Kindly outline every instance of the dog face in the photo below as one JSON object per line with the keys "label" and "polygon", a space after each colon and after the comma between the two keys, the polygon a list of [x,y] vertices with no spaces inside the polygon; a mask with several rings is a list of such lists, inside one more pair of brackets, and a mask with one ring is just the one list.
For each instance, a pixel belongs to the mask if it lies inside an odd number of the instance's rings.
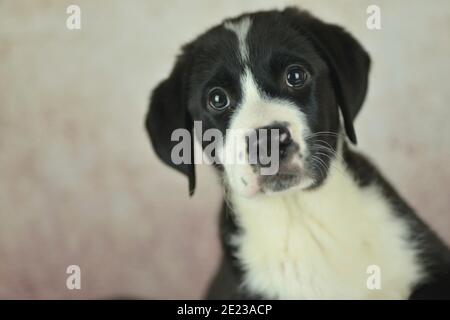
{"label": "dog face", "polygon": [[[367,54],[355,39],[339,27],[323,23],[305,12],[292,8],[281,11],[258,12],[226,20],[220,25],[211,29],[184,47],[170,76],[157,87],[153,93],[146,121],[146,125],[155,149],[161,159],[189,177],[191,193],[195,186],[193,152],[190,163],[174,164],[170,150],[175,146],[170,134],[178,127],[192,131],[193,121],[201,121],[203,130],[214,129],[219,131],[225,139],[222,143],[217,143],[213,157],[218,168],[223,171],[228,185],[232,190],[246,196],[279,192],[293,188],[313,188],[321,184],[326,178],[330,162],[335,156],[340,130],[340,109],[348,138],[356,144],[353,122],[365,97],[370,60]],[[226,161],[229,154],[238,155],[233,159],[241,161]],[[204,150],[210,142],[203,140]]]}

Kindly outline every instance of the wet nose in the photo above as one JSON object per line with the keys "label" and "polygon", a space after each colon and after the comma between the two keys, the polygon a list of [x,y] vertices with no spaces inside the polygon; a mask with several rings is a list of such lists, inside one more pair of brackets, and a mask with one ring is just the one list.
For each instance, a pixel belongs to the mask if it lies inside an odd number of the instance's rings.
{"label": "wet nose", "polygon": [[[287,127],[283,125],[269,125],[271,126],[266,126],[255,129],[249,137],[247,137],[247,149],[251,164],[251,159],[256,160],[256,164],[263,165],[267,164],[268,158],[273,158],[272,152],[278,152],[279,159],[280,161],[287,157],[289,149],[289,147],[292,143],[291,135]],[[271,149],[273,144],[274,150]],[[278,151],[276,146],[278,143]]]}

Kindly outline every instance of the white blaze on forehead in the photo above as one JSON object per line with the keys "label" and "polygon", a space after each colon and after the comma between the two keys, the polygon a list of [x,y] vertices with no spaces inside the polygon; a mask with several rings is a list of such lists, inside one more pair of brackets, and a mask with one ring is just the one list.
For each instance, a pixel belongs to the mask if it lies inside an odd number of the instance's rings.
{"label": "white blaze on forehead", "polygon": [[258,85],[252,72],[246,67],[241,79],[242,99],[238,108],[231,119],[230,128],[238,129],[255,129],[277,123],[288,123],[292,135],[295,140],[302,140],[302,138],[309,134],[309,128],[307,125],[306,117],[304,113],[300,111],[297,105],[290,101],[278,98],[268,97]]}
{"label": "white blaze on forehead", "polygon": [[251,26],[251,21],[249,17],[246,17],[236,22],[226,22],[224,25],[225,28],[235,33],[238,39],[239,45],[239,50],[242,62],[244,63],[248,61],[249,57],[249,52],[247,42],[247,38],[248,32]]}

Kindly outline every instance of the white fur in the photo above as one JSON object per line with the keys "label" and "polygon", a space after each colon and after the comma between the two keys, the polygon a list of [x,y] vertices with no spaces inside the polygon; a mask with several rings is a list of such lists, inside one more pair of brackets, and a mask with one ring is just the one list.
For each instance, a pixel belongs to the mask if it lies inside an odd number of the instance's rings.
{"label": "white fur", "polygon": [[249,52],[246,40],[248,32],[251,26],[251,22],[250,18],[246,17],[237,22],[231,23],[233,22],[226,22],[224,25],[225,28],[235,33],[238,39],[239,45],[239,49],[241,60],[244,63],[248,61],[249,57]]}
{"label": "white fur", "polygon": [[[416,260],[415,249],[411,247],[407,239],[409,230],[405,222],[396,218],[393,209],[375,186],[364,188],[360,188],[340,161],[334,161],[325,184],[316,190],[291,192],[271,196],[259,195],[252,198],[245,198],[236,193],[231,194],[238,222],[244,232],[232,241],[238,247],[237,255],[245,270],[245,287],[266,297],[288,299],[398,299],[407,298],[411,288],[423,275]],[[366,283],[369,276],[366,272],[369,265],[378,265],[381,270],[381,290],[368,290]]]}

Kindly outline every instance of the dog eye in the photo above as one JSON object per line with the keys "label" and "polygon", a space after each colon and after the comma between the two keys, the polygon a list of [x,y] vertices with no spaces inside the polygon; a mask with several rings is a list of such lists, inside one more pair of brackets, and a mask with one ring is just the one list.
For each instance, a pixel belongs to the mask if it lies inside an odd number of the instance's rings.
{"label": "dog eye", "polygon": [[210,90],[208,96],[208,103],[210,107],[216,110],[221,111],[227,108],[230,104],[230,100],[228,95],[226,91],[219,87],[217,87]]}
{"label": "dog eye", "polygon": [[295,88],[299,88],[303,86],[306,82],[308,78],[308,74],[302,66],[298,65],[292,65],[287,68],[286,73],[286,84],[290,87]]}

